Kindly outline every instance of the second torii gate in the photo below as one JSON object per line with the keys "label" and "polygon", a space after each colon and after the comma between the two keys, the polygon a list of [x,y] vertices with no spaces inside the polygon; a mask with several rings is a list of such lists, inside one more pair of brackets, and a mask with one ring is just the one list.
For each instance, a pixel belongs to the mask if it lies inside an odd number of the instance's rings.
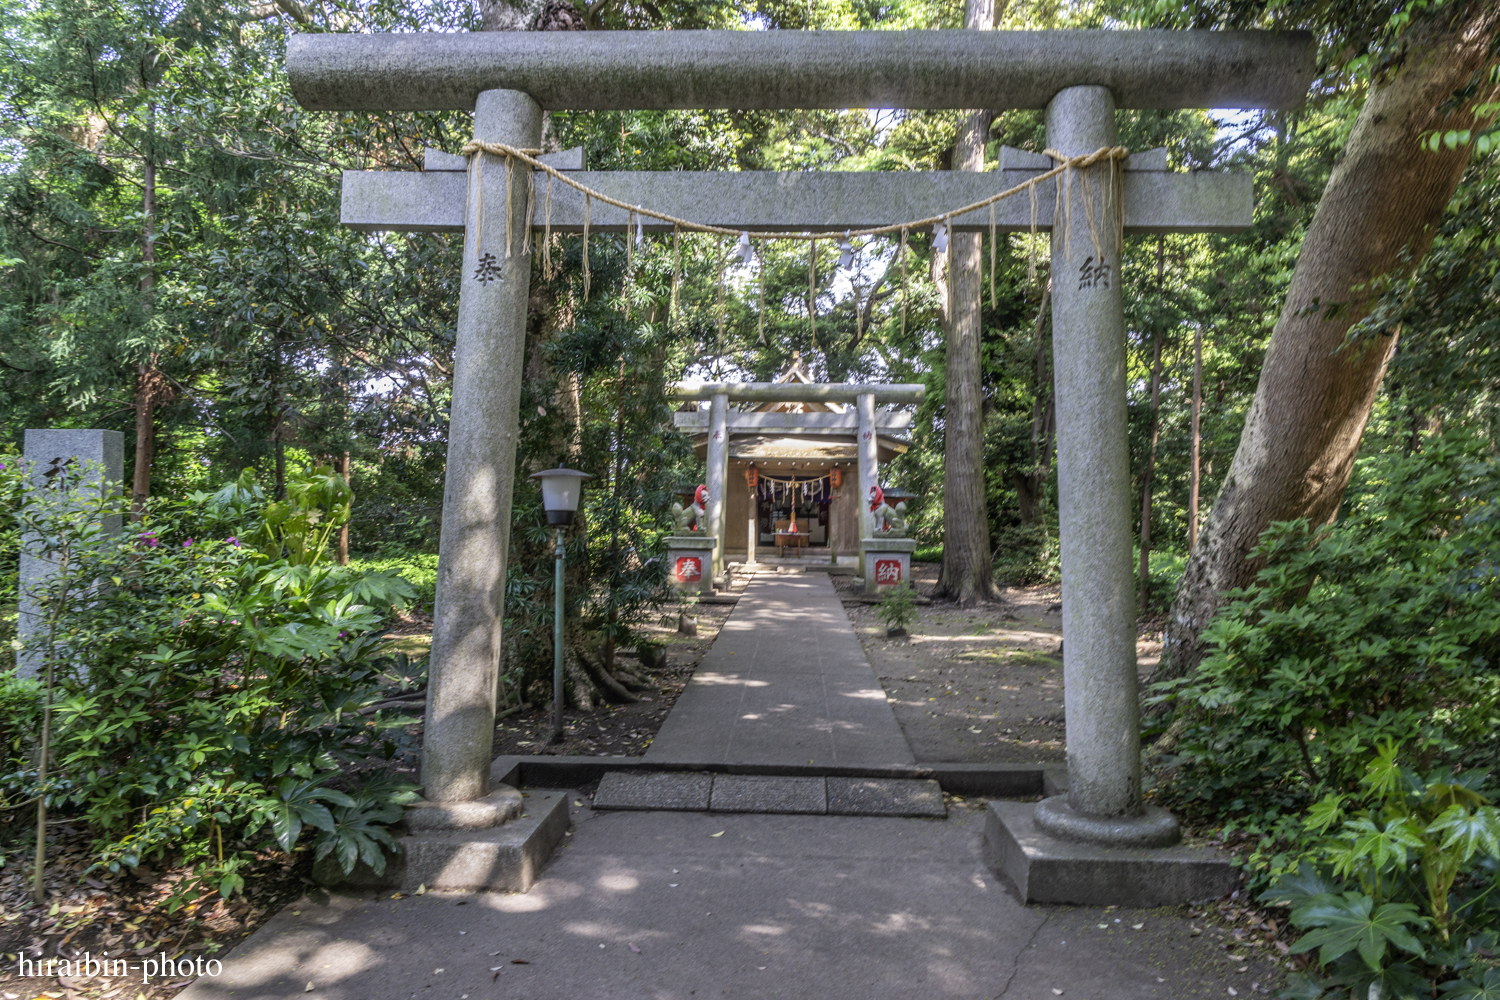
{"label": "second torii gate", "polygon": [[[1116,145],[1116,108],[1292,108],[1301,104],[1314,74],[1314,44],[1307,34],[1130,31],[924,32],[673,31],[293,36],[288,49],[288,72],[296,99],[312,110],[474,110],[474,139],[522,149],[540,145],[542,110],[859,107],[1045,109],[1048,146],[1066,158]],[[1241,231],[1251,224],[1250,176],[1169,172],[1160,153],[1131,156],[1117,182],[1112,162],[1073,171],[1060,196],[1051,183],[1036,193],[1036,226],[1051,231],[1069,792],[1037,807],[1036,825],[1059,837],[1105,844],[1155,845],[1176,840],[1176,821],[1141,804],[1123,307],[1119,277],[1122,234]],[[522,233],[544,224],[541,207],[528,219],[525,197],[506,201],[507,182],[526,190],[526,166],[490,159],[489,170],[345,174],[343,219],[369,229],[466,232],[422,777],[430,801],[465,802],[487,795],[530,262]],[[1008,154],[999,173],[578,173],[575,179],[632,205],[731,229],[840,232],[935,216],[981,199],[1054,165],[1047,157]],[[582,195],[558,184],[552,199],[550,227],[564,232],[583,229]],[[1025,231],[1033,225],[1031,200],[1021,196],[995,205],[995,225],[1004,232]],[[627,211],[596,203],[590,228],[620,231],[628,224]],[[959,232],[989,229],[988,210],[952,219]],[[1109,225],[1122,194],[1124,226]],[[1072,225],[1052,228],[1056,207]],[[645,216],[648,231],[671,229]]]}
{"label": "second torii gate", "polygon": [[[670,399],[710,401],[707,429],[706,482],[709,501],[705,511],[708,532],[718,541],[713,562],[715,586],[722,572],[726,540],[725,509],[728,481],[730,419],[729,402],[818,402],[855,404],[854,415],[817,414],[823,427],[842,424],[855,432],[858,476],[856,503],[860,512],[859,538],[866,538],[872,533],[872,522],[866,502],[878,480],[876,404],[921,404],[926,387],[918,384],[807,383],[728,383],[678,382],[668,388]],[[677,414],[676,426],[690,426],[693,414]],[[768,415],[745,415],[740,419],[750,422]]]}

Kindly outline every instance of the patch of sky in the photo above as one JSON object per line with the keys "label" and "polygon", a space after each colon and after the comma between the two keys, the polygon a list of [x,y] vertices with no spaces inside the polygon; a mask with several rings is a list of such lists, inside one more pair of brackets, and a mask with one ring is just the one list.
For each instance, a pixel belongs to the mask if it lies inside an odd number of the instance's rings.
{"label": "patch of sky", "polygon": [[1264,141],[1267,133],[1276,131],[1273,117],[1265,111],[1256,109],[1213,109],[1208,114],[1216,129],[1215,139],[1216,159],[1220,161],[1251,152],[1258,143]]}
{"label": "patch of sky", "polygon": [[902,120],[904,113],[903,109],[880,108],[878,109],[865,109],[865,113],[875,133],[876,144],[880,146],[884,145],[892,133]]}
{"label": "patch of sky", "polygon": [[11,174],[19,169],[26,153],[26,149],[23,143],[16,139],[5,137],[0,137],[0,174]]}

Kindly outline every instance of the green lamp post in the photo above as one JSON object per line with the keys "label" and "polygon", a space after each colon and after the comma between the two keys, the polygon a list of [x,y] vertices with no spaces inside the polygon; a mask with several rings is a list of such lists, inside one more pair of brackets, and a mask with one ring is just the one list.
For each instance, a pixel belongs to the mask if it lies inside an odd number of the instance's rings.
{"label": "green lamp post", "polygon": [[554,626],[553,715],[553,742],[563,738],[564,594],[565,552],[563,529],[572,523],[580,498],[582,482],[592,475],[560,467],[532,474],[531,478],[540,480],[544,503],[549,525],[556,527],[554,599],[555,603]]}

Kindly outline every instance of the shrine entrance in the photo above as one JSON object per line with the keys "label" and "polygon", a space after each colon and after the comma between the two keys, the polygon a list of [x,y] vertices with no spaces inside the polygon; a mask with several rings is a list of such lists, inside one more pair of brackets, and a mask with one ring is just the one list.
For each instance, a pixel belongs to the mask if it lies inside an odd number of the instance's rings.
{"label": "shrine entrance", "polygon": [[[1117,111],[1129,109],[1292,109],[1303,103],[1318,66],[1312,35],[1261,31],[705,31],[368,34],[297,33],[287,43],[288,79],[295,98],[308,110],[473,110],[466,171],[348,172],[344,180],[343,221],[361,229],[465,233],[422,773],[427,800],[466,808],[488,796],[533,245],[555,231],[595,232],[708,233],[739,239],[753,261],[752,240],[906,239],[929,230],[938,253],[951,233],[1049,232],[1068,759],[1067,793],[993,811],[988,832],[1024,895],[1079,903],[1077,885],[1097,886],[1089,902],[1143,898],[1110,873],[1126,869],[1176,888],[1149,894],[1157,903],[1198,898],[1170,848],[1181,836],[1175,819],[1142,797],[1122,257],[1129,234],[1244,232],[1254,223],[1251,174],[1173,170],[1166,149],[1135,151],[1117,145]],[[995,171],[593,172],[563,170],[537,159],[544,110],[860,108],[1034,109],[1045,113],[1042,151],[1003,150]],[[710,400],[708,412],[679,414],[706,428],[707,525],[714,540],[714,580],[722,574],[729,516],[724,500],[739,491],[730,488],[731,432],[798,426],[856,430],[859,500],[871,495],[878,463],[876,403],[920,403],[924,387],[870,384],[680,383],[669,392],[677,400]],[[854,404],[854,412],[736,412],[730,424],[729,403],[811,402]],[[1169,849],[1150,861],[1107,852]]]}
{"label": "shrine entrance", "polygon": [[757,551],[763,551],[773,546],[778,557],[807,555],[809,550],[837,555],[832,522],[834,505],[847,506],[847,495],[835,493],[833,484],[835,464],[811,461],[773,461],[764,458],[760,463],[731,463],[731,477],[742,466],[748,477],[753,469],[758,480],[755,493],[746,493],[747,505],[754,507],[750,517],[745,519],[745,532],[735,532],[733,503],[731,507],[726,553],[738,550],[737,541],[744,541],[748,555],[747,533],[754,530]]}
{"label": "shrine entrance", "polygon": [[[919,405],[926,391],[921,384],[818,383],[811,380],[795,353],[791,364],[773,383],[677,383],[669,389],[670,396],[694,404],[674,414],[674,426],[694,435],[695,449],[705,460],[707,496],[702,524],[715,541],[712,576],[714,586],[722,585],[727,562],[749,557],[753,540],[757,559],[780,550],[806,554],[815,546],[823,561],[836,561],[841,554],[853,563],[871,526],[868,502],[879,486],[880,464],[909,449],[903,433],[910,425],[913,414],[892,409],[876,411],[877,404]],[[709,401],[708,409],[697,409],[697,401]],[[796,531],[790,529],[794,514],[798,515]],[[749,407],[730,411],[733,403]]]}
{"label": "shrine entrance", "polygon": [[[742,561],[753,553],[757,559],[806,557],[836,563],[841,556],[850,564],[859,554],[862,522],[860,516],[864,491],[860,490],[859,424],[854,404],[808,398],[758,402],[726,414],[727,456],[723,484],[722,562]],[[874,428],[875,463],[869,472],[872,484],[880,481],[879,468],[909,449],[905,433],[912,417],[908,412],[878,413]],[[696,454],[708,463],[712,436],[711,412],[691,409],[674,415],[676,426],[692,433]],[[799,352],[793,352],[792,360],[772,384],[790,391],[805,384],[813,396],[828,385],[811,379]],[[708,481],[715,479],[711,462]]]}

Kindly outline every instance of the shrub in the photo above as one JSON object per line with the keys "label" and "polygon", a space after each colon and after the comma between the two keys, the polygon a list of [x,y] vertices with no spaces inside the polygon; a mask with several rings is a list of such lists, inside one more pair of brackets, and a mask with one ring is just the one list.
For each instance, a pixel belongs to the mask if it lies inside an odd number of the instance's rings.
{"label": "shrub", "polygon": [[361,572],[375,572],[398,575],[413,587],[415,594],[415,603],[430,613],[434,604],[438,556],[434,554],[391,547],[369,556],[350,559],[349,568]]}
{"label": "shrub", "polygon": [[1495,878],[1500,857],[1500,809],[1495,809],[1484,772],[1437,769],[1423,776],[1398,764],[1398,745],[1387,742],[1370,762],[1355,794],[1331,793],[1315,805],[1303,824],[1306,833],[1320,838],[1294,872],[1281,876],[1261,900],[1291,907],[1291,924],[1308,932],[1292,948],[1293,953],[1317,952],[1321,976],[1296,978],[1288,996],[1319,997],[1329,990],[1351,991],[1353,996],[1432,997],[1434,986],[1450,997],[1491,997],[1500,980],[1494,961],[1500,910]]}
{"label": "shrub", "polygon": [[356,714],[380,696],[383,618],[414,591],[397,577],[325,565],[327,537],[348,514],[348,493],[320,469],[288,474],[288,500],[267,503],[249,474],[215,494],[196,494],[183,503],[153,503],[144,519],[113,537],[95,528],[101,516],[118,511],[122,502],[71,473],[29,496],[22,510],[22,524],[57,570],[37,597],[42,625],[30,645],[44,660],[44,703],[52,705],[51,768],[27,766],[5,778],[9,790],[21,796],[44,794],[46,806],[75,810],[98,835],[95,863],[115,869],[168,853],[195,867],[195,875],[171,901],[174,906],[213,890],[228,896],[244,884],[238,872],[258,848],[274,845],[288,852],[311,830],[318,858],[334,851],[347,872],[358,858],[383,869],[381,846],[394,844],[382,825],[397,819],[412,787],[384,778],[351,792],[346,772],[364,764],[378,748],[380,729],[395,722]]}
{"label": "shrub", "polygon": [[1328,793],[1352,794],[1375,747],[1390,740],[1405,746],[1422,768],[1487,766],[1495,761],[1500,674],[1496,662],[1500,632],[1500,578],[1495,569],[1500,550],[1499,468],[1483,444],[1455,428],[1410,456],[1380,456],[1362,463],[1363,492],[1352,499],[1347,517],[1329,528],[1315,528],[1304,521],[1276,524],[1265,532],[1254,555],[1265,562],[1253,589],[1233,593],[1204,635],[1208,650],[1196,676],[1155,686],[1154,699],[1174,701],[1182,736],[1176,755],[1164,759],[1160,796],[1213,815],[1246,817],[1266,830]]}
{"label": "shrub", "polygon": [[915,618],[915,589],[907,584],[889,588],[884,592],[876,611],[877,618],[890,630],[905,630]]}
{"label": "shrub", "polygon": [[996,531],[992,540],[995,550],[994,570],[998,583],[1014,586],[1026,586],[1059,582],[1061,578],[1060,550],[1058,528],[1055,514],[1050,514],[1030,524],[1006,526]]}
{"label": "shrub", "polygon": [[15,516],[18,510],[25,483],[20,458],[12,452],[0,451],[0,673],[9,670],[14,664],[14,646],[18,615],[18,589],[20,542],[20,532]]}

